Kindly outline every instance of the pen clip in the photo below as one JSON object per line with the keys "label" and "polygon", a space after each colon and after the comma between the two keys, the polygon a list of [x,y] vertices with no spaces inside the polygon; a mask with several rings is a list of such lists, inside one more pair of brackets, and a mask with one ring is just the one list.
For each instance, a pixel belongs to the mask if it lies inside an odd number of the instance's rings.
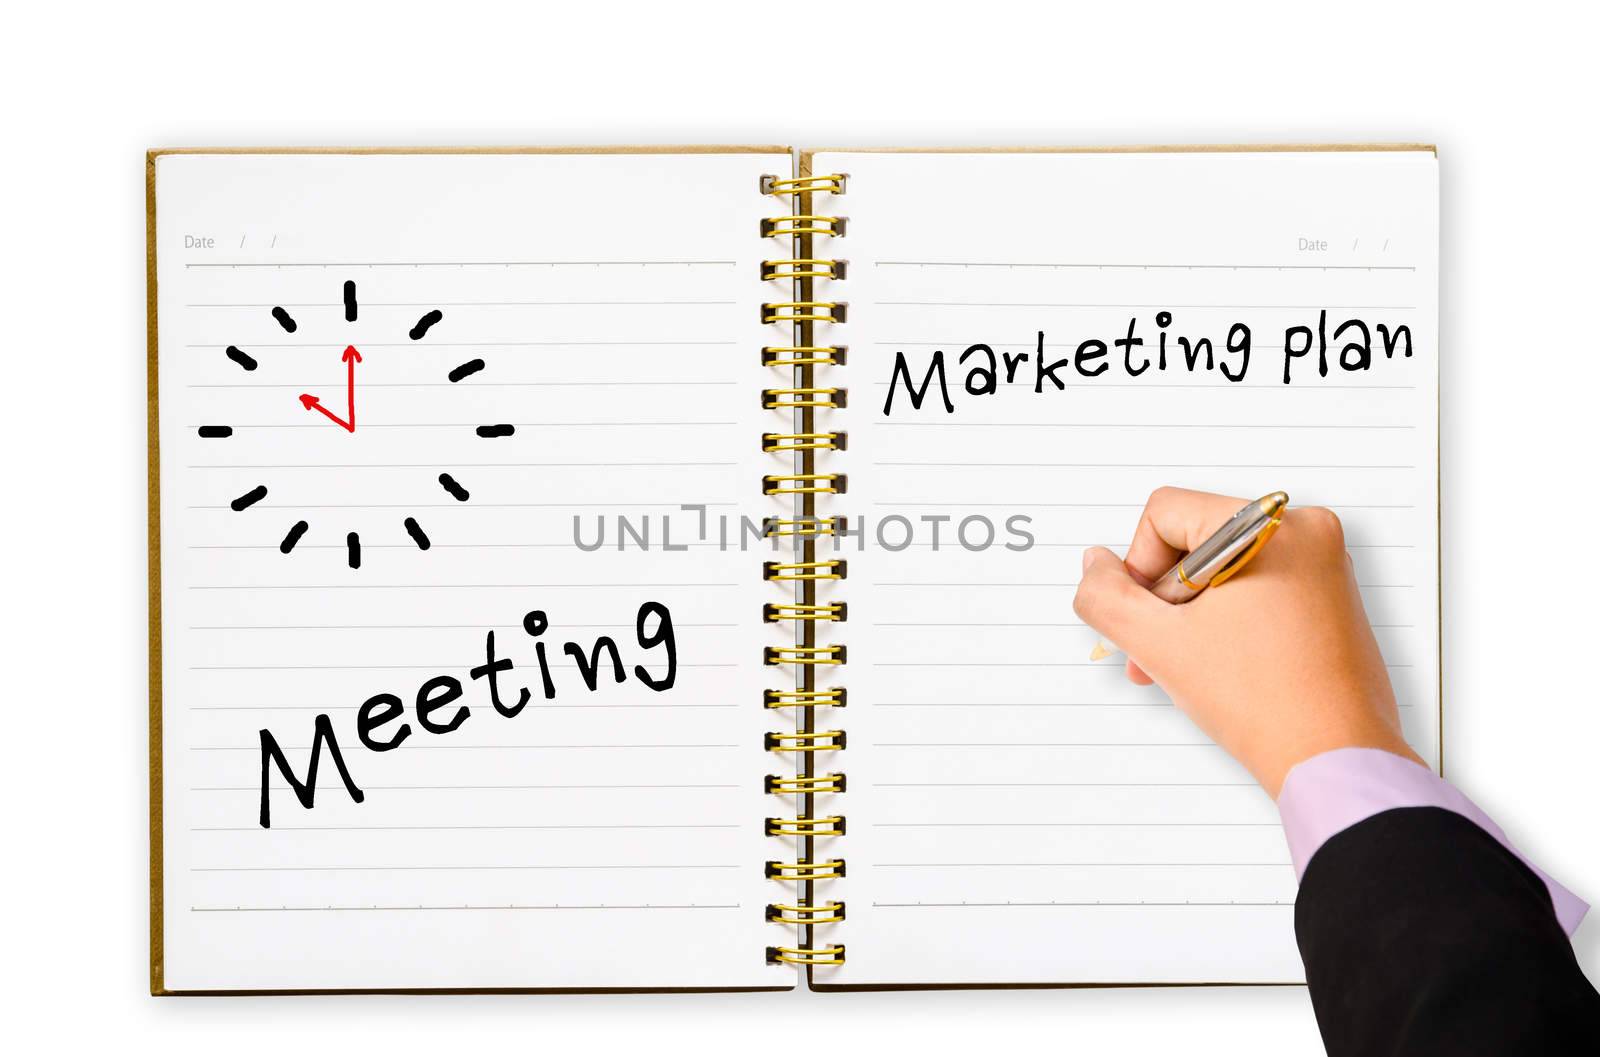
{"label": "pen clip", "polygon": [[1233,558],[1215,574],[1209,582],[1209,586],[1214,587],[1218,586],[1238,572],[1255,557],[1270,537],[1276,532],[1282,521],[1281,516],[1274,518],[1262,527],[1249,547]]}

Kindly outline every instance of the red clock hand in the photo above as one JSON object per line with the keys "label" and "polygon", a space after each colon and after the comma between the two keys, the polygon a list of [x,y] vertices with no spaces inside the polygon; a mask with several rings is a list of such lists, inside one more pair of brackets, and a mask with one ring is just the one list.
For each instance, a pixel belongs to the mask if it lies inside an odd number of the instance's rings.
{"label": "red clock hand", "polygon": [[301,394],[299,399],[305,409],[318,411],[333,422],[351,433],[355,432],[355,364],[362,360],[359,351],[352,345],[347,347],[341,357],[347,366],[347,408],[348,420],[340,418],[322,405],[318,397],[308,394]]}

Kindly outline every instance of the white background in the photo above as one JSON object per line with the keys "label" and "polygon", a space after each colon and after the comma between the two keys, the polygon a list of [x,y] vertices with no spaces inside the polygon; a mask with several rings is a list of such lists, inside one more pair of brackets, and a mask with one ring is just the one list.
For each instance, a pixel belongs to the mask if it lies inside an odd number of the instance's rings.
{"label": "white background", "polygon": [[[1524,4],[1478,18],[1461,5],[1231,5],[1170,4],[1113,19],[1108,5],[798,4],[484,5],[435,4],[108,5],[105,10],[38,4],[8,10],[0,88],[5,126],[0,188],[0,369],[3,379],[4,690],[4,1033],[144,1053],[259,1053],[375,1046],[385,1054],[621,1045],[699,1053],[806,1045],[815,1033],[843,1052],[914,1044],[922,1053],[1033,1048],[1087,1052],[1316,1053],[1319,1045],[1303,989],[1071,991],[689,997],[152,999],[147,996],[143,150],[149,146],[552,143],[1045,144],[1418,140],[1439,144],[1443,186],[1443,377],[1446,771],[1550,871],[1592,899],[1599,895],[1600,695],[1595,692],[1596,404],[1600,357],[1593,9]],[[816,83],[803,74],[809,49],[830,48],[844,73]],[[1585,969],[1600,976],[1600,919],[1576,938]]]}

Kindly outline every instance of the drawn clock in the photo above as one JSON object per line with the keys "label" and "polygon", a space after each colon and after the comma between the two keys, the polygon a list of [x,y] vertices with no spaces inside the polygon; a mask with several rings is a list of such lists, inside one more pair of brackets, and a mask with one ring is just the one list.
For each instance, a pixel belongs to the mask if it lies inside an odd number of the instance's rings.
{"label": "drawn clock", "polygon": [[[343,368],[342,391],[337,398],[325,398],[319,393],[300,393],[296,399],[303,413],[313,415],[330,430],[354,434],[361,428],[367,399],[359,379],[358,366],[364,361],[358,346],[346,343],[339,359]],[[287,556],[315,530],[307,520],[301,519],[288,526],[277,550]],[[227,503],[234,513],[242,513],[268,497],[269,485],[262,482]],[[445,316],[437,307],[423,314],[408,331],[409,340],[420,343]],[[222,354],[245,372],[256,372],[260,362],[243,347],[228,344]],[[440,472],[436,482],[456,502],[467,503],[472,495],[450,472]],[[357,322],[359,310],[355,281],[343,282],[342,299],[345,323]],[[427,551],[432,545],[429,535],[415,517],[407,516],[402,525],[418,550]],[[458,383],[486,368],[485,360],[476,357],[451,369],[446,376],[450,384]],[[285,307],[280,305],[271,308],[271,317],[287,335],[300,332],[300,325]],[[351,569],[361,568],[361,542],[358,532],[345,531],[347,562]],[[475,426],[476,435],[485,439],[514,435],[514,425],[501,423]],[[198,435],[205,439],[224,439],[233,436],[234,427],[225,423],[198,426]],[[330,350],[338,347],[339,339],[329,340]]]}

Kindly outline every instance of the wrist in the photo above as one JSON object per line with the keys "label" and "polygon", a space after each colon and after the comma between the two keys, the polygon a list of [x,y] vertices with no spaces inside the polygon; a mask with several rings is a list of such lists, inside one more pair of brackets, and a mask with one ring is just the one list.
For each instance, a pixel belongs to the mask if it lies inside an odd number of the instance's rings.
{"label": "wrist", "polygon": [[1325,753],[1343,749],[1376,749],[1425,767],[1426,763],[1406,742],[1398,730],[1375,716],[1347,723],[1315,728],[1304,732],[1290,743],[1280,746],[1261,769],[1251,768],[1265,791],[1276,799],[1289,772],[1298,765]]}

